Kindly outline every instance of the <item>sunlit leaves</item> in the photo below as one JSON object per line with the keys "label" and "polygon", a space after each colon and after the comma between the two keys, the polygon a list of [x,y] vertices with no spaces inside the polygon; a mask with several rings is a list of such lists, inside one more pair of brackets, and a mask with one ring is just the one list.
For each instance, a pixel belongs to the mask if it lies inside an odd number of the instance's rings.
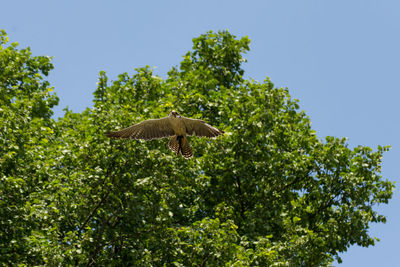
{"label": "sunlit leaves", "polygon": [[56,226],[49,226],[54,221],[52,216],[58,213],[58,208],[54,206],[45,207],[52,201],[48,198],[43,198],[42,192],[53,178],[51,170],[53,161],[52,157],[54,149],[52,145],[54,122],[50,117],[53,113],[51,108],[58,103],[58,98],[51,93],[52,89],[49,84],[44,78],[53,67],[48,57],[33,57],[29,48],[18,50],[16,44],[7,45],[7,36],[3,30],[0,35],[1,44],[0,55],[0,188],[1,195],[0,200],[0,262],[7,264],[23,263],[33,265],[42,263],[42,252],[47,249],[46,235],[54,230]]}
{"label": "sunlit leaves", "polygon": [[[33,57],[29,49],[18,49],[16,44],[6,45],[7,37],[3,31],[0,35],[0,226],[0,261],[10,264],[45,265],[182,266],[260,266],[279,265],[310,266],[327,265],[342,251],[355,244],[362,246],[374,245],[375,239],[367,234],[370,222],[385,222],[385,216],[376,213],[374,204],[387,203],[392,196],[393,184],[380,176],[382,155],[389,147],[380,147],[376,150],[361,146],[350,149],[343,138],[328,137],[322,142],[311,127],[310,119],[299,108],[299,101],[291,98],[288,89],[278,88],[267,78],[262,82],[244,79],[242,65],[245,61],[243,54],[249,50],[249,38],[238,39],[226,31],[216,33],[210,32],[193,39],[193,50],[185,55],[179,67],[172,68],[166,81],[155,75],[150,67],[137,68],[133,73],[122,73],[112,82],[104,72],[100,72],[93,106],[80,113],[65,110],[65,115],[56,122],[51,119],[51,109],[58,101],[45,77],[53,67],[48,57]],[[105,133],[148,119],[166,116],[174,108],[185,116],[202,119],[225,131],[225,135],[213,140],[189,137],[195,155],[190,161],[175,155],[167,148],[167,139],[147,141],[107,139]]]}

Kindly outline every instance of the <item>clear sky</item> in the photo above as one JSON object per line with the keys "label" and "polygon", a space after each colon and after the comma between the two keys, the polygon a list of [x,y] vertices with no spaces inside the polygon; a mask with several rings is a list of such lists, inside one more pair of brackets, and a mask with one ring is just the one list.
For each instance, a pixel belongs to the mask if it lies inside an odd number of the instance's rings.
{"label": "clear sky", "polygon": [[[278,87],[288,87],[292,96],[299,99],[301,107],[310,117],[314,128],[321,139],[327,136],[348,137],[350,146],[365,145],[375,148],[379,145],[391,145],[392,149],[383,156],[383,177],[399,181],[400,138],[400,122],[398,109],[400,69],[400,0],[361,0],[343,1],[304,0],[246,1],[222,0],[183,1],[172,0],[166,1],[46,1],[18,0],[1,2],[0,27],[6,30],[11,41],[18,41],[21,47],[30,46],[34,55],[45,55],[54,56],[55,69],[51,73],[49,79],[60,99],[60,104],[55,110],[55,117],[61,117],[66,106],[78,113],[92,105],[92,96],[100,69],[106,71],[112,81],[122,72],[133,73],[134,68],[148,65],[155,68],[155,73],[165,79],[168,69],[180,62],[185,52],[191,49],[191,39],[209,30],[227,30],[239,37],[247,35],[251,40],[251,50],[246,56],[249,62],[245,64],[246,77],[262,81],[267,75]],[[370,234],[382,239],[376,246],[367,248],[352,247],[342,255],[344,262],[341,266],[399,266],[400,216],[400,202],[397,190],[389,204],[377,208],[388,218],[387,224],[371,225]]]}

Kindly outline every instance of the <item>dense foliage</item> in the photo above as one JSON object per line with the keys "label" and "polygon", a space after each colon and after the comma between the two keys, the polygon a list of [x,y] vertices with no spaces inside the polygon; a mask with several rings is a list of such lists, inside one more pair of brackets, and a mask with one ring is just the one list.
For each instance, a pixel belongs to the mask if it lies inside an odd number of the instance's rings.
{"label": "dense foliage", "polygon": [[[332,137],[320,140],[310,126],[310,120],[299,108],[297,100],[291,99],[287,89],[274,87],[269,79],[259,82],[243,79],[243,55],[249,48],[249,38],[237,39],[228,32],[209,32],[193,40],[193,50],[185,55],[179,67],[172,68],[166,81],[154,75],[149,67],[139,68],[131,75],[124,73],[110,83],[105,73],[100,73],[93,106],[78,114],[66,109],[64,117],[54,121],[51,108],[59,102],[45,78],[53,67],[48,57],[33,57],[29,49],[17,49],[17,43],[8,44],[7,35],[3,30],[0,35],[0,259],[2,265],[18,264],[29,265],[198,266],[328,265],[351,245],[374,246],[374,238],[368,235],[370,222],[385,222],[385,217],[375,212],[374,204],[388,202],[392,195],[393,184],[380,176],[382,154],[388,147],[371,148],[360,146],[350,150],[344,139]],[[212,141],[195,137],[190,139],[195,155],[189,161],[168,151],[166,139],[152,141],[112,140],[104,136],[106,132],[128,126],[141,120],[166,116],[173,109],[188,117],[201,118],[225,131],[225,135]]]}

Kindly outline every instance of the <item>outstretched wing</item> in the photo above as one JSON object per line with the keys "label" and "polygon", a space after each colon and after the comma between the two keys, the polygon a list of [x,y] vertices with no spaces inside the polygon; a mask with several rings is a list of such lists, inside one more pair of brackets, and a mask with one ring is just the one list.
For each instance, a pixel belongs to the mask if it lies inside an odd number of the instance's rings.
{"label": "outstretched wing", "polygon": [[205,121],[196,119],[192,119],[184,117],[181,117],[186,127],[186,131],[188,135],[192,135],[196,134],[196,136],[212,138],[223,134],[225,132],[223,131],[218,129],[206,123]]}
{"label": "outstretched wing", "polygon": [[147,120],[131,126],[127,128],[115,132],[111,132],[107,134],[108,137],[119,138],[141,139],[148,140],[167,137],[172,136],[175,134],[173,129],[170,124],[168,117],[158,119],[153,119]]}

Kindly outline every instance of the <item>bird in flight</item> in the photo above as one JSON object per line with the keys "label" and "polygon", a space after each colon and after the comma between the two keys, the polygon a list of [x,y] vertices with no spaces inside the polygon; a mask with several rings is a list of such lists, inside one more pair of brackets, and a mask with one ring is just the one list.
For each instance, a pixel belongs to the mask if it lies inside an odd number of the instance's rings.
{"label": "bird in flight", "polygon": [[187,118],[182,116],[177,112],[173,110],[170,113],[168,117],[157,119],[149,119],[116,132],[111,132],[107,134],[108,137],[113,138],[138,139],[148,140],[169,137],[171,137],[168,143],[168,147],[177,154],[181,154],[187,159],[193,156],[192,150],[187,139],[187,135],[194,135],[201,137],[213,138],[223,134],[225,132],[208,124],[203,120]]}

